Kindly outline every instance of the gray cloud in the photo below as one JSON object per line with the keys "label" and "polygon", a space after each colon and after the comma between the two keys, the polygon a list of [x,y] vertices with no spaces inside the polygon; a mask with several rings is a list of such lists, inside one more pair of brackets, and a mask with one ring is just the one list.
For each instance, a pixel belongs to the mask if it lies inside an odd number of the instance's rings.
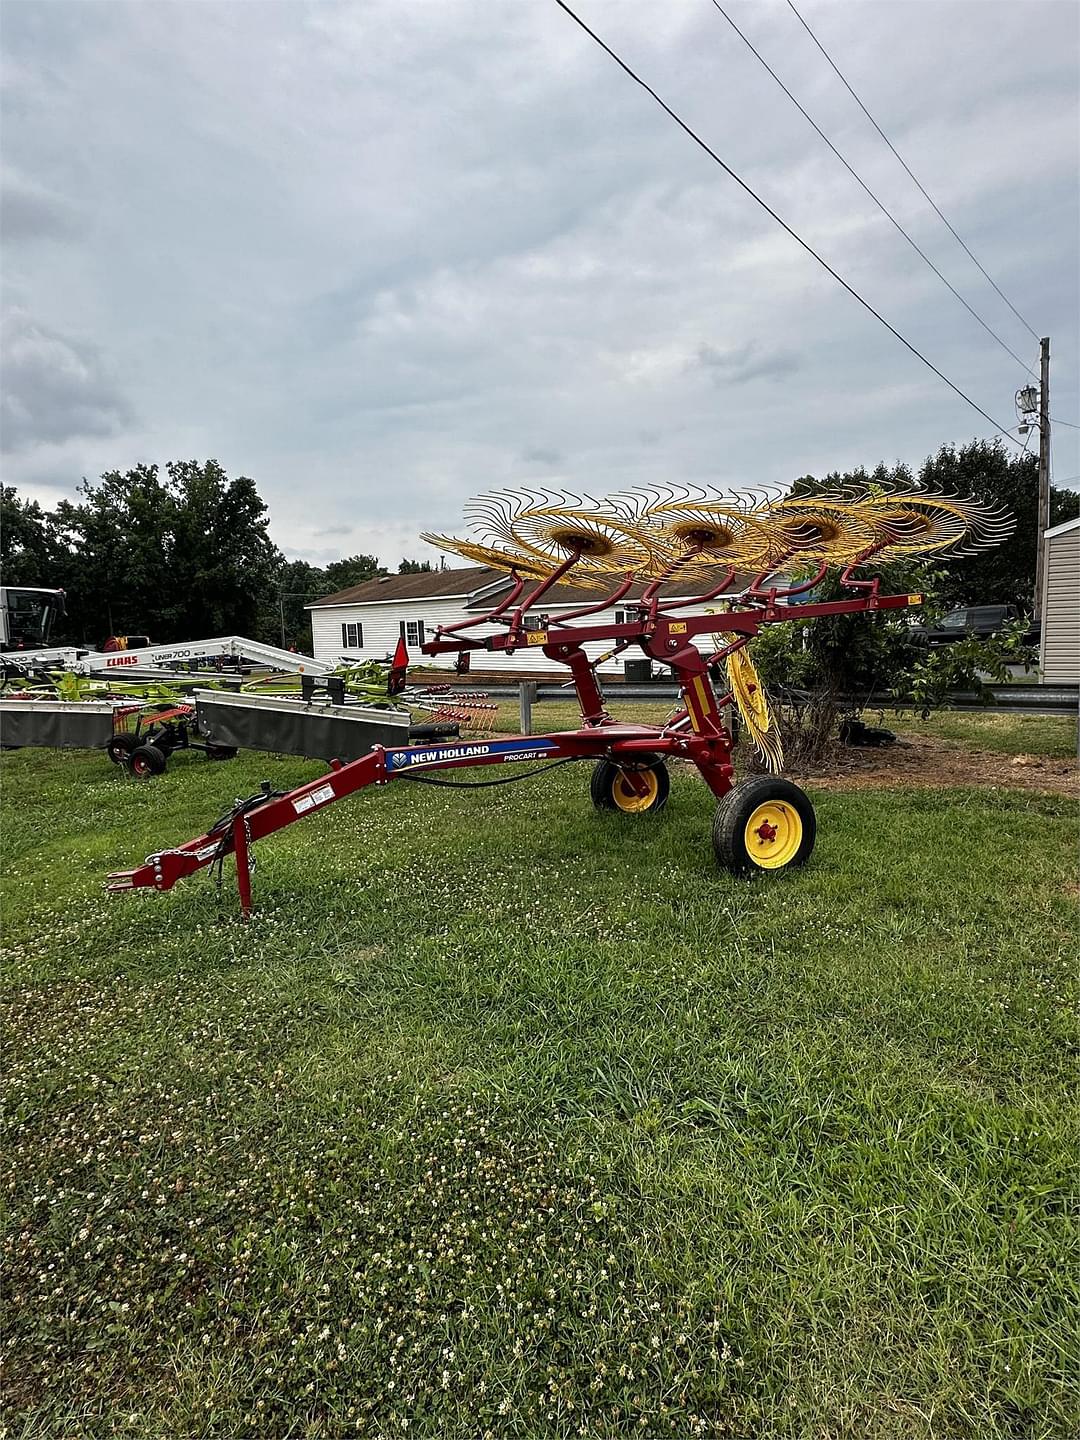
{"label": "gray cloud", "polygon": [[550,447],[536,446],[528,448],[522,452],[522,459],[529,464],[537,464],[556,468],[564,463],[564,456],[559,450]]}
{"label": "gray cloud", "polygon": [[[5,13],[4,161],[24,188],[8,218],[19,235],[80,243],[18,244],[5,257],[7,280],[36,324],[17,374],[10,482],[54,485],[138,460],[207,453],[258,480],[279,542],[325,557],[335,541],[388,559],[425,554],[416,532],[459,528],[462,500],[481,489],[547,476],[594,493],[654,479],[754,483],[900,457],[916,464],[942,442],[989,430],[785,236],[556,7],[445,0],[434,6],[378,0],[318,6],[54,1]],[[933,6],[935,69],[926,68],[925,28],[912,24],[910,0],[807,0],[809,19],[988,270],[1038,330],[1054,336],[1053,393],[1079,394],[1076,9],[1048,0],[1010,7],[941,0]],[[848,279],[939,366],[1007,425],[1021,375],[896,235],[706,2],[657,7],[581,0],[582,14]],[[900,220],[1020,354],[1036,346],[961,253],[784,6],[743,6],[738,22]],[[1054,434],[1059,473],[1080,473],[1080,431]]]}
{"label": "gray cloud", "polygon": [[22,241],[56,240],[63,241],[74,239],[80,232],[80,220],[76,208],[61,196],[12,173],[6,173],[0,183],[0,241],[5,245],[15,245]]}
{"label": "gray cloud", "polygon": [[111,379],[97,348],[37,325],[23,311],[13,310],[4,317],[0,339],[3,361],[4,386],[0,406],[0,427],[4,451],[17,452],[43,445],[56,445],[77,437],[117,435],[132,420],[132,410]]}
{"label": "gray cloud", "polygon": [[690,363],[691,368],[697,367],[709,371],[717,385],[742,385],[756,379],[778,379],[791,374],[800,368],[801,359],[794,351],[778,348],[770,351],[765,350],[753,341],[745,345],[725,352],[706,342],[699,345]]}

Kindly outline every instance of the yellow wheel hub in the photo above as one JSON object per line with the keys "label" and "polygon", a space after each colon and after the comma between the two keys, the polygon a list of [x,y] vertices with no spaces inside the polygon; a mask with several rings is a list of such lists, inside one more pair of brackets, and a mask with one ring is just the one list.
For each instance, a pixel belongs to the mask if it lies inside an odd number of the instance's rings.
{"label": "yellow wheel hub", "polygon": [[657,775],[651,769],[636,772],[636,779],[646,787],[639,793],[633,786],[625,771],[619,771],[614,780],[611,793],[616,807],[626,813],[641,813],[649,810],[656,801],[660,787]]}
{"label": "yellow wheel hub", "polygon": [[803,821],[797,811],[788,804],[778,801],[767,801],[755,808],[746,824],[744,836],[747,853],[755,864],[764,868],[781,868],[791,862],[799,851],[804,833]]}

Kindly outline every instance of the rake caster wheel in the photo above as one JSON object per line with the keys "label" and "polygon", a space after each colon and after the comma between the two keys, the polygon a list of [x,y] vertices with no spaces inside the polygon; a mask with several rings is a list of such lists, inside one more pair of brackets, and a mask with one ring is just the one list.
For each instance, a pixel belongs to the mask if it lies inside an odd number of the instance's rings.
{"label": "rake caster wheel", "polygon": [[719,801],[713,823],[713,846],[719,864],[737,876],[784,870],[805,864],[813,849],[816,833],[816,821],[811,801],[800,788],[788,780],[769,776],[761,776],[743,780]]}
{"label": "rake caster wheel", "polygon": [[238,747],[214,744],[207,744],[205,752],[208,760],[215,761],[224,761],[234,759],[238,753]]}
{"label": "rake caster wheel", "polygon": [[154,744],[147,743],[139,746],[131,752],[130,761],[132,771],[135,776],[143,779],[163,773],[166,767],[166,754]]}
{"label": "rake caster wheel", "polygon": [[[669,797],[670,781],[665,764],[658,756],[644,755],[634,764],[620,765],[606,759],[600,760],[595,766],[590,783],[590,794],[594,806],[599,809],[617,810],[627,814],[655,813],[664,807]],[[636,771],[646,784],[646,791],[640,794],[634,789],[626,776],[629,769]]]}
{"label": "rake caster wheel", "polygon": [[133,735],[122,733],[112,736],[104,748],[108,758],[115,764],[122,764],[129,760],[138,743]]}

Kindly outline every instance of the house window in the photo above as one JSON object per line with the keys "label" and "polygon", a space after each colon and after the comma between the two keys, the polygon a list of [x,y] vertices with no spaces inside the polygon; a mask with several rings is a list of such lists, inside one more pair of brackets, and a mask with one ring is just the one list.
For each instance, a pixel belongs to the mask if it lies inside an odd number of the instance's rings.
{"label": "house window", "polygon": [[342,645],[347,649],[363,649],[363,627],[361,623],[342,623],[341,627],[342,637]]}
{"label": "house window", "polygon": [[426,627],[423,621],[410,621],[400,621],[400,634],[409,646],[422,646],[426,638]]}
{"label": "house window", "polygon": [[616,609],[614,613],[615,624],[620,625],[637,623],[639,614],[638,609]]}

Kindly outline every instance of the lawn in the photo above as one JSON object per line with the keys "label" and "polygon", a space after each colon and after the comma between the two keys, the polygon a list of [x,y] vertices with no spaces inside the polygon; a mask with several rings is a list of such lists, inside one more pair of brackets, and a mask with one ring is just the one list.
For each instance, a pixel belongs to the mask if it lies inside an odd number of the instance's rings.
{"label": "lawn", "polygon": [[1065,760],[1077,756],[1077,723],[1075,717],[942,711],[923,719],[909,714],[891,717],[887,713],[882,722],[903,735],[927,735],[973,748],[1004,754],[1025,754]]}
{"label": "lawn", "polygon": [[[915,714],[868,710],[864,717],[868,723],[884,725],[903,737],[928,736],[957,743],[969,749],[986,750],[1002,754],[1024,754],[1063,759],[1077,756],[1077,721],[1074,717],[1037,715],[942,711],[923,718]],[[616,718],[627,722],[660,723],[673,711],[674,702],[666,699],[622,701],[615,686],[609,688],[605,701]],[[580,723],[580,713],[571,696],[564,700],[543,701],[533,706],[533,733],[573,727]],[[519,728],[519,701],[506,699],[498,703],[498,728],[515,734]]]}
{"label": "lawn", "polygon": [[186,1437],[498,1436],[953,1437],[1066,1437],[1077,1433],[1077,1259],[1070,1207],[1075,1155],[1076,807],[1056,796],[995,790],[821,792],[818,849],[809,869],[764,883],[738,882],[712,868],[707,790],[679,767],[665,815],[635,819],[590,809],[586,766],[494,791],[457,794],[403,783],[356,797],[259,845],[255,920],[239,923],[232,889],[197,876],[167,894],[103,895],[103,873],[198,832],[238,795],[315,776],[319,765],[249,754],[225,765],[177,758],[164,777],[140,785],[92,754],[25,751],[2,756],[6,959],[5,1432],[9,1437]]}

